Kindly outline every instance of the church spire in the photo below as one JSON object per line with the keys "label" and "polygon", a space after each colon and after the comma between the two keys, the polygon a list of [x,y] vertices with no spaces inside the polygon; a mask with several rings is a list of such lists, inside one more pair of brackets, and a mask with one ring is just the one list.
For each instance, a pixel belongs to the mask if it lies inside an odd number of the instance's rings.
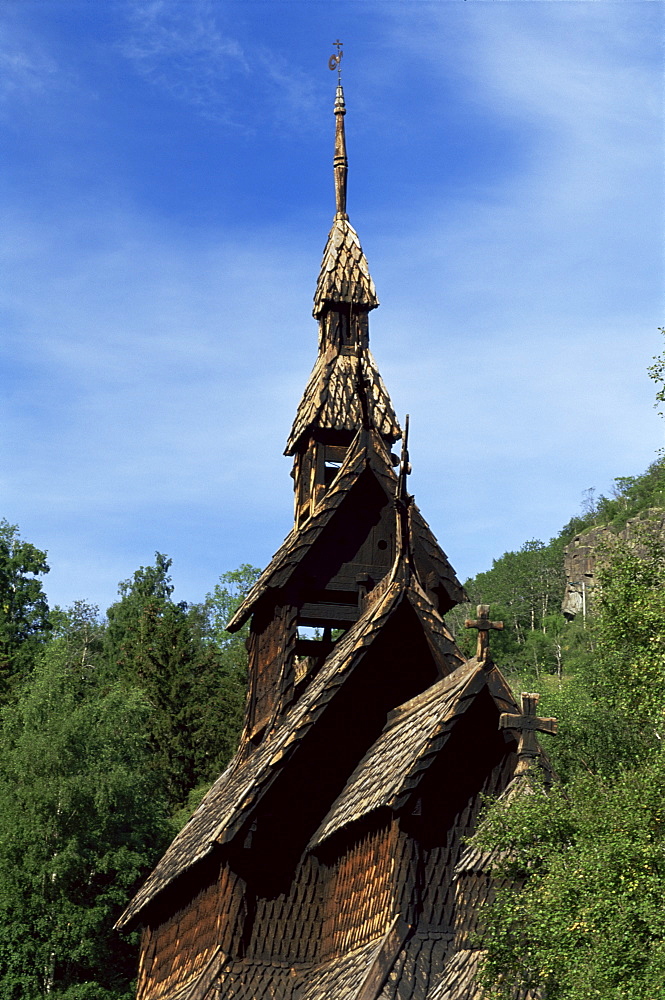
{"label": "church spire", "polygon": [[348,166],[344,122],[346,112],[343,89],[340,81],[338,80],[334,110],[336,118],[335,150],[333,164],[336,201],[336,218],[348,219],[346,211],[346,201]]}
{"label": "church spire", "polygon": [[294,475],[296,498],[296,523],[301,524],[312,512],[332,481],[354,436],[361,427],[375,429],[389,448],[402,435],[391,402],[369,349],[369,312],[380,304],[357,233],[350,223],[346,209],[348,165],[345,132],[345,100],[340,76],[341,42],[335,42],[338,52],[329,59],[329,67],[338,73],[334,113],[336,121],[333,166],[336,211],[326,245],[315,292],[313,314],[319,325],[318,357],[299,406],[286,448],[286,454],[295,456]]}
{"label": "church spire", "polygon": [[344,120],[346,113],[345,99],[341,81],[340,70],[341,50],[337,55],[331,57],[329,64],[331,69],[337,68],[338,74],[334,112],[336,120],[333,166],[336,212],[325,249],[314,299],[313,316],[319,320],[323,320],[327,311],[343,312],[348,315],[352,312],[363,319],[366,328],[367,313],[379,305],[376,291],[358,235],[349,222],[347,211],[347,188],[348,166]]}

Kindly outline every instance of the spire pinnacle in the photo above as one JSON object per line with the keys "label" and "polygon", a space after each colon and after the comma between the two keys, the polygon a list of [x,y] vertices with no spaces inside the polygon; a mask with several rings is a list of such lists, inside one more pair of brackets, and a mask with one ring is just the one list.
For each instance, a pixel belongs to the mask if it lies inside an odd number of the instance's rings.
{"label": "spire pinnacle", "polygon": [[393,580],[399,572],[405,574],[404,579],[409,580],[413,569],[411,543],[410,512],[413,498],[407,491],[407,478],[411,471],[408,448],[409,418],[407,413],[402,438],[402,446],[399,470],[396,485],[394,501],[397,523],[397,539],[395,561],[392,572]]}
{"label": "spire pinnacle", "polygon": [[333,164],[336,201],[336,218],[348,218],[346,211],[346,200],[348,165],[346,150],[344,119],[346,112],[341,76],[342,43],[338,40],[334,44],[337,48],[337,53],[331,56],[329,62],[329,68],[337,71],[338,77],[334,110],[336,118],[335,150]]}

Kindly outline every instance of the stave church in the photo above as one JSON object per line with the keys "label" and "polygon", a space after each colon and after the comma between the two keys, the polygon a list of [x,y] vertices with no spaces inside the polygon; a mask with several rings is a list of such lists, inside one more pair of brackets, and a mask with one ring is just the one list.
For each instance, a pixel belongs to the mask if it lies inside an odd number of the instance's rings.
{"label": "stave church", "polygon": [[493,890],[491,858],[470,844],[484,796],[510,794],[538,753],[535,730],[554,731],[555,721],[535,718],[536,696],[524,696],[519,706],[490,655],[488,636],[493,625],[485,607],[478,608],[476,656],[464,658],[445,624],[445,613],[467,598],[447,558],[409,492],[408,419],[401,428],[369,347],[369,314],[380,304],[359,239],[348,218],[344,94],[338,77],[333,169],[336,209],[315,291],[313,315],[318,324],[318,355],[297,411],[285,452],[293,461],[295,521],[291,532],[227,626],[235,632],[248,622],[249,687],[240,749],[118,921],[118,929],[142,928],[137,1000],[478,1000],[477,973],[482,954],[478,915]]}

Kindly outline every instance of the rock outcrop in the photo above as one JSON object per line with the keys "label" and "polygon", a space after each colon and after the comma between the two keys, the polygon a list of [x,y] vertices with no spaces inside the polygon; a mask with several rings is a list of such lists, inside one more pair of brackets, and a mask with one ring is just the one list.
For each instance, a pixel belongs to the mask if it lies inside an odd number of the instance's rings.
{"label": "rock outcrop", "polygon": [[640,532],[647,525],[661,532],[665,537],[665,510],[661,508],[649,508],[627,521],[624,527],[618,530],[607,524],[591,528],[575,537],[564,550],[564,568],[566,579],[566,587],[562,604],[563,614],[571,621],[579,614],[586,615],[597,583],[595,573],[599,558],[605,545],[614,538],[621,538],[639,545]]}

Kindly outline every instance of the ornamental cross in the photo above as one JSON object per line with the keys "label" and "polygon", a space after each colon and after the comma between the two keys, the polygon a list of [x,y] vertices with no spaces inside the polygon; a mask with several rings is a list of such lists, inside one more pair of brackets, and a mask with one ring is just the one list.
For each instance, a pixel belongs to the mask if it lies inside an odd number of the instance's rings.
{"label": "ornamental cross", "polygon": [[343,44],[339,39],[332,44],[337,47],[337,53],[332,55],[329,60],[329,69],[334,71],[336,68],[338,73],[338,82],[341,78],[341,60],[343,55],[342,46]]}
{"label": "ornamental cross", "polygon": [[536,732],[543,732],[553,734],[557,734],[557,720],[553,718],[540,718],[536,716],[536,709],[541,695],[534,693],[521,693],[522,715],[506,713],[500,714],[499,723],[499,729],[513,729],[519,731],[520,735],[518,749],[518,756],[536,757],[540,752],[536,739]]}
{"label": "ornamental cross", "polygon": [[479,661],[483,661],[487,658],[487,654],[489,649],[489,630],[494,629],[502,630],[504,627],[504,622],[493,622],[489,620],[489,605],[477,605],[477,620],[466,619],[464,623],[466,628],[474,628],[478,629],[478,636],[476,657]]}

